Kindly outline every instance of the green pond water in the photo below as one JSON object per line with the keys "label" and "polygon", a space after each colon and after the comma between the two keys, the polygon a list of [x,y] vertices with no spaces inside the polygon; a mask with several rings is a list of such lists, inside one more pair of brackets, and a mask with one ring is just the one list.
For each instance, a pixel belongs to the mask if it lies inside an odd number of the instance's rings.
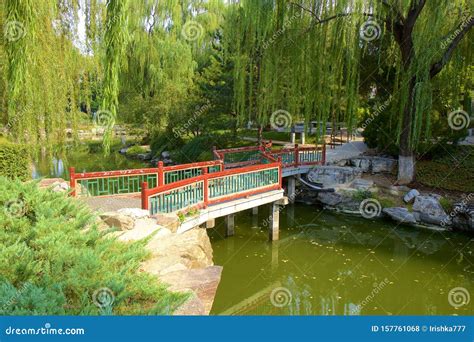
{"label": "green pond water", "polygon": [[397,225],[385,220],[370,220],[323,211],[308,205],[297,204],[285,207],[280,214],[280,241],[271,243],[267,241],[267,227],[269,211],[266,206],[260,207],[258,219],[253,217],[250,211],[239,214],[235,219],[235,236],[226,238],[224,220],[217,220],[215,229],[208,229],[213,247],[215,264],[224,266],[222,276],[211,314],[250,315],[466,315],[474,314],[474,269],[474,241],[471,235],[448,232],[442,232]]}
{"label": "green pond water", "polygon": [[98,147],[99,143],[84,143],[79,146],[73,147],[71,146],[67,148],[66,152],[59,155],[43,157],[35,162],[32,174],[32,178],[48,177],[53,178],[60,177],[65,179],[69,178],[68,168],[71,166],[75,167],[76,172],[85,172],[100,171],[117,170],[138,168],[149,167],[149,164],[136,160],[130,159],[118,153],[119,147],[115,146],[112,151],[107,157],[102,152]]}

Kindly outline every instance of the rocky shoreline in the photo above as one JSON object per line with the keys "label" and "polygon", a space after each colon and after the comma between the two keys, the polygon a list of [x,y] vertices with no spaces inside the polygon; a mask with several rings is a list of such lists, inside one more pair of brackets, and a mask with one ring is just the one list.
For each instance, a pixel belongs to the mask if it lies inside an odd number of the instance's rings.
{"label": "rocky shoreline", "polygon": [[142,263],[140,267],[140,272],[147,272],[157,277],[157,281],[168,285],[170,291],[190,293],[190,297],[184,304],[175,311],[174,315],[209,315],[221,276],[222,266],[214,266],[212,247],[205,228],[197,228],[178,234],[177,229],[179,225],[177,217],[158,215],[150,216],[147,210],[132,208],[127,208],[112,212],[107,212],[99,215],[101,229],[107,230],[112,227],[117,230],[111,233],[120,241],[126,243],[148,239],[145,248],[151,253],[151,257]]}
{"label": "rocky shoreline", "polygon": [[309,181],[319,184],[326,188],[334,189],[334,192],[316,192],[301,185],[297,201],[319,205],[326,209],[348,214],[353,214],[370,219],[381,217],[386,217],[403,224],[434,229],[453,230],[469,232],[474,232],[474,194],[467,194],[453,202],[434,192],[421,192],[406,186],[397,186],[388,181],[388,177],[383,177],[394,171],[397,165],[397,161],[389,158],[373,156],[360,156],[355,158],[340,160],[333,165],[329,165],[316,168],[309,173],[307,177]]}

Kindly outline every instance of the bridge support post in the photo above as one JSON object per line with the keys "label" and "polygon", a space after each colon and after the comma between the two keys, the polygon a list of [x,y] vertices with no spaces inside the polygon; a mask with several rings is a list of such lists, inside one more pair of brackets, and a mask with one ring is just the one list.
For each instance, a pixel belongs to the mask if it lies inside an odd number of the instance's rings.
{"label": "bridge support post", "polygon": [[271,204],[271,206],[270,225],[269,226],[269,239],[270,241],[274,241],[279,240],[279,218],[280,206],[277,201]]}
{"label": "bridge support post", "polygon": [[235,214],[230,214],[225,217],[226,227],[226,236],[229,237],[234,235],[235,219]]}
{"label": "bridge support post", "polygon": [[252,228],[258,228],[258,206],[252,208]]}
{"label": "bridge support post", "polygon": [[294,203],[296,194],[295,188],[296,190],[296,179],[294,176],[290,176],[287,180],[287,193],[288,199],[290,203]]}
{"label": "bridge support post", "polygon": [[214,228],[215,226],[215,219],[211,219],[207,221],[206,220],[205,227],[207,229]]}

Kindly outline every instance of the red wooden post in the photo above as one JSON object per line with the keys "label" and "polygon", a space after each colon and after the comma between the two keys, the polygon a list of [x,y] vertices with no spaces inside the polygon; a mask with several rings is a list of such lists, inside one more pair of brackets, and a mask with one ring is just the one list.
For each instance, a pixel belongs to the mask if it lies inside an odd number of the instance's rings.
{"label": "red wooden post", "polygon": [[163,168],[164,166],[162,161],[159,161],[158,164],[158,186],[164,185],[164,173]]}
{"label": "red wooden post", "polygon": [[326,161],[326,145],[324,142],[322,149],[322,165],[325,165]]}
{"label": "red wooden post", "polygon": [[203,168],[202,169],[202,176],[204,177],[203,184],[203,189],[204,203],[204,207],[205,209],[208,205],[208,194],[209,196],[208,189],[208,171],[206,167],[205,167]]}
{"label": "red wooden post", "polygon": [[148,198],[147,194],[148,186],[147,182],[142,182],[141,189],[141,201],[142,209],[146,210],[150,209],[148,207]]}
{"label": "red wooden post", "polygon": [[295,150],[294,154],[295,152],[294,161],[295,167],[298,167],[299,163],[299,149],[298,144],[295,144]]}
{"label": "red wooden post", "polygon": [[72,189],[71,194],[72,197],[75,197],[76,195],[76,187],[75,172],[75,168],[73,167],[69,167],[70,183],[70,188]]}
{"label": "red wooden post", "polygon": [[279,170],[279,186],[281,190],[282,188],[282,177],[283,179],[282,174],[282,156],[280,156],[282,155],[278,156]]}

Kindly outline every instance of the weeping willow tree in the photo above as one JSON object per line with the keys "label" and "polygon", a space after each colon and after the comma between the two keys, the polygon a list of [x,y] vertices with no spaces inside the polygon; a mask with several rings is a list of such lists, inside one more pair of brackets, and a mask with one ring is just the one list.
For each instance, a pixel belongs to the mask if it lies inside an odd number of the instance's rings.
{"label": "weeping willow tree", "polygon": [[122,98],[124,108],[123,117],[142,123],[149,132],[161,129],[176,117],[178,112],[186,110],[186,104],[193,91],[198,66],[209,58],[208,53],[213,40],[212,34],[220,25],[224,8],[222,0],[202,1],[183,1],[173,0],[161,1],[155,0],[130,3],[128,29],[130,33],[129,43],[126,49],[126,61],[122,76]]}
{"label": "weeping willow tree", "polygon": [[77,40],[78,10],[80,1],[59,1],[5,0],[2,6],[2,30],[1,51],[5,51],[6,72],[3,76],[6,87],[2,100],[6,105],[6,112],[2,114],[2,118],[12,139],[29,144],[34,147],[50,148],[61,145],[66,140],[66,128],[76,128],[80,113],[80,102],[88,98],[84,80],[93,62],[92,57],[84,55],[74,44]]}
{"label": "weeping willow tree", "polygon": [[460,93],[466,90],[466,80],[464,76],[472,60],[472,47],[465,38],[474,22],[472,15],[472,2],[463,0],[451,1],[447,0],[433,1],[417,0],[329,1],[302,0],[290,2],[282,0],[267,0],[257,1],[232,1],[225,25],[226,46],[235,63],[235,108],[241,118],[253,118],[262,125],[267,125],[271,114],[284,110],[286,121],[298,119],[315,119],[322,123],[329,122],[345,121],[350,130],[354,127],[359,98],[360,71],[364,61],[364,51],[369,48],[376,48],[377,37],[384,36],[390,39],[390,60],[380,62],[391,64],[397,69],[392,95],[391,112],[398,124],[399,166],[399,183],[408,183],[414,179],[414,154],[423,132],[425,138],[429,138],[433,78],[438,75],[446,81],[445,86],[455,98],[451,101],[455,104]]}

